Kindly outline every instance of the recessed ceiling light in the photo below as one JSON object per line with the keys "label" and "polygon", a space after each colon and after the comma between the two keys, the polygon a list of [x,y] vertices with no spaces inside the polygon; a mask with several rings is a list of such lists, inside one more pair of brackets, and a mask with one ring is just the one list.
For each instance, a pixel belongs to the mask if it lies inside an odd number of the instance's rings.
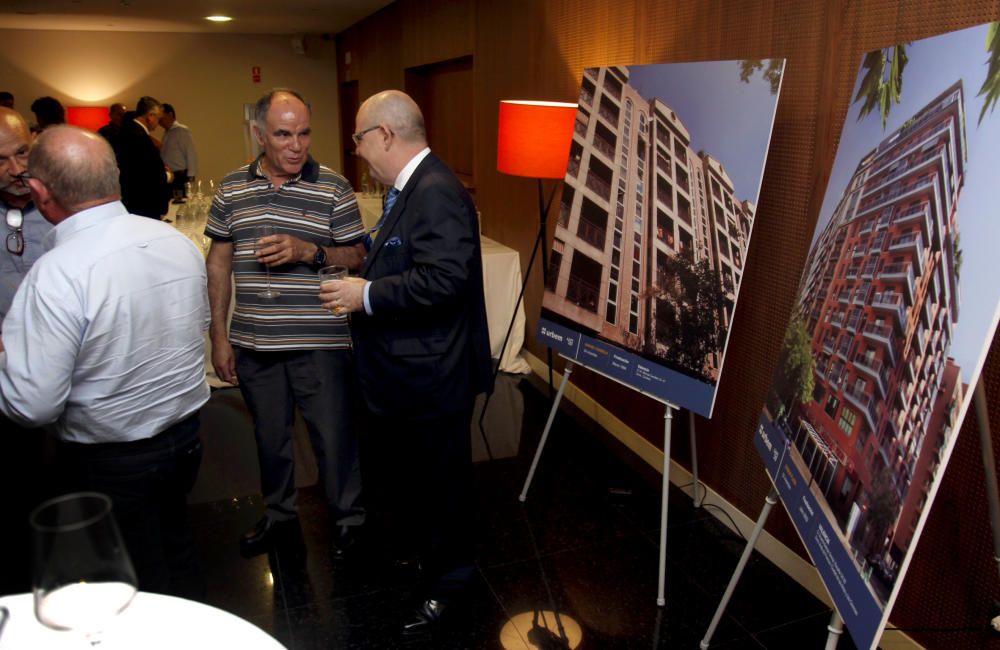
{"label": "recessed ceiling light", "polygon": [[214,22],[228,22],[232,20],[232,17],[223,15],[213,15],[209,16],[206,16],[205,19]]}

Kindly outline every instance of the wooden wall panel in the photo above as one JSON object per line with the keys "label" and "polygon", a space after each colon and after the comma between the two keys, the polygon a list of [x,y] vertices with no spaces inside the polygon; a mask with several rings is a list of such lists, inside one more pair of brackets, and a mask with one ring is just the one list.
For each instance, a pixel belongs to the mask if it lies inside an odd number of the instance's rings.
{"label": "wooden wall panel", "polygon": [[[700,478],[754,519],[770,486],[751,439],[775,364],[844,122],[848,115],[854,78],[864,51],[1000,18],[999,0],[837,0],[803,2],[799,0],[516,0],[500,3],[485,0],[421,3],[420,30],[407,28],[405,51],[364,40],[375,22],[413,11],[411,0],[402,0],[337,37],[339,43],[364,50],[362,69],[353,70],[363,91],[401,76],[408,57],[461,49],[461,36],[452,33],[459,15],[470,17],[471,53],[474,59],[473,95],[466,100],[474,118],[474,168],[484,233],[520,251],[525,269],[538,225],[535,182],[495,172],[498,103],[502,99],[576,100],[582,68],[590,66],[726,59],[783,57],[788,60],[744,278],[713,419],[697,421]],[[892,619],[913,627],[922,626],[933,605],[935,626],[979,626],[998,588],[981,488],[982,468],[975,472],[978,443],[967,422],[938,503],[934,508]],[[662,406],[581,368],[574,372],[573,381],[643,436],[656,443],[662,434]],[[541,299],[541,272],[537,262],[526,293],[528,348],[541,359],[546,354],[533,340]],[[773,511],[767,530],[801,553],[798,537],[782,509]],[[1000,369],[989,366],[991,404],[1000,405]],[[688,465],[687,436],[676,436],[674,459]],[[981,638],[955,633],[947,639],[966,647],[979,646]],[[931,646],[940,645],[938,633],[913,631],[912,636]],[[928,590],[941,589],[945,596],[927,599]]]}

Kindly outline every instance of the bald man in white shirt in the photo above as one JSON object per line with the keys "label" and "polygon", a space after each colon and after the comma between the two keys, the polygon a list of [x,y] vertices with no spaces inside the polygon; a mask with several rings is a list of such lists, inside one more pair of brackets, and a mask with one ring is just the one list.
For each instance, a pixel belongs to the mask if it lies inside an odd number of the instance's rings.
{"label": "bald man in white shirt", "polygon": [[59,441],[59,477],[65,481],[62,490],[91,490],[108,493],[143,590],[198,597],[203,588],[193,543],[186,521],[186,495],[194,481],[201,458],[198,412],[209,396],[203,365],[203,333],[208,323],[207,279],[202,253],[185,237],[167,224],[129,214],[119,199],[118,170],[109,144],[97,134],[64,125],[47,129],[36,141],[28,159],[28,181],[35,204],[54,228],[47,243],[50,250],[37,261],[20,286],[4,322],[0,360],[0,411],[20,424],[51,427]]}

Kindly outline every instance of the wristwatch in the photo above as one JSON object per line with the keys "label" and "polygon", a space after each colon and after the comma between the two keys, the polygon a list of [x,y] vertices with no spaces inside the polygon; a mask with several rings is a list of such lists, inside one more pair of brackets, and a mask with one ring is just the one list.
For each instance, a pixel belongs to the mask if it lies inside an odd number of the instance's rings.
{"label": "wristwatch", "polygon": [[313,260],[313,266],[317,268],[321,268],[325,266],[327,262],[327,257],[326,252],[324,247],[320,245],[317,245],[317,249],[314,255]]}

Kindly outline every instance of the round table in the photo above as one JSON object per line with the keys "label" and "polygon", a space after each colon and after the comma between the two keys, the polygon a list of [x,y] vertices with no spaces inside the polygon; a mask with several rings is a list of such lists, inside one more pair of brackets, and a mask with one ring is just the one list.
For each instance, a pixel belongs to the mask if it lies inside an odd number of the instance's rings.
{"label": "round table", "polygon": [[[121,648],[204,650],[215,650],[219,648],[239,648],[243,650],[282,650],[284,646],[256,626],[230,613],[201,603],[159,594],[139,592],[130,604],[102,634],[102,643],[98,647],[110,650]],[[9,609],[10,615],[0,637],[0,650],[31,648],[43,648],[53,650],[90,648],[82,636],[72,632],[54,630],[44,626],[35,619],[32,594],[19,594],[0,598],[0,605]]]}

